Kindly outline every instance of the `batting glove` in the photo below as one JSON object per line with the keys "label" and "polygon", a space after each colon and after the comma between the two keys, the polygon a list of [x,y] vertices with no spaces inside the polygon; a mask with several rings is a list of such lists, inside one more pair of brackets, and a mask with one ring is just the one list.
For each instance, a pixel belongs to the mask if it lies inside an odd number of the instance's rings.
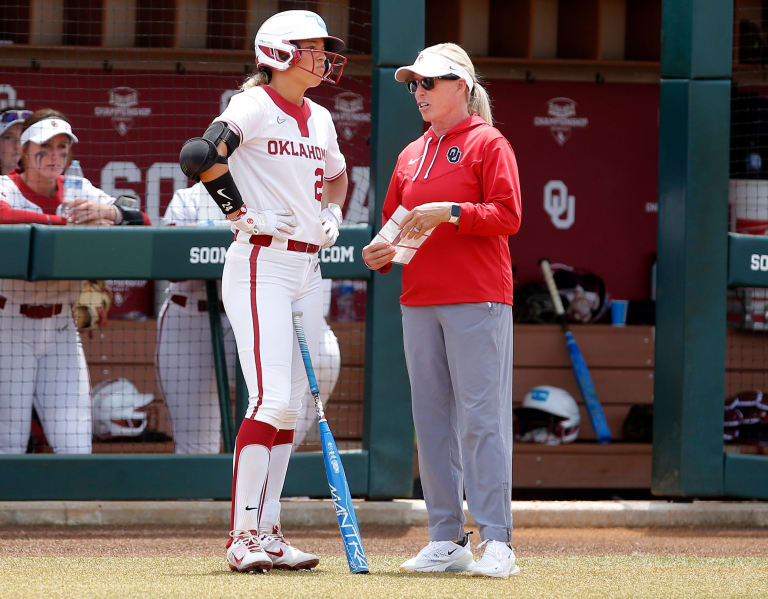
{"label": "batting glove", "polygon": [[234,232],[241,231],[250,235],[269,235],[281,241],[285,240],[294,234],[297,222],[291,210],[257,210],[249,209],[244,206],[240,210],[240,217],[233,221],[231,227]]}
{"label": "batting glove", "polygon": [[327,248],[334,245],[339,235],[339,230],[342,220],[342,214],[340,206],[334,203],[329,203],[320,213],[320,219],[325,235],[325,240],[321,248]]}

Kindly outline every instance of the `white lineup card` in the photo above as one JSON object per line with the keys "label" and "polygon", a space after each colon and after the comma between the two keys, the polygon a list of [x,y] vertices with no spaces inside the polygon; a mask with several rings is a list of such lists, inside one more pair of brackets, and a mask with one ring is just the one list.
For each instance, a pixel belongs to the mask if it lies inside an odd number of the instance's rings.
{"label": "white lineup card", "polygon": [[391,217],[374,238],[374,242],[379,241],[385,241],[395,247],[396,251],[393,262],[404,265],[409,263],[418,249],[435,228],[424,231],[418,238],[404,239],[401,237],[402,233],[401,222],[411,212],[400,205]]}

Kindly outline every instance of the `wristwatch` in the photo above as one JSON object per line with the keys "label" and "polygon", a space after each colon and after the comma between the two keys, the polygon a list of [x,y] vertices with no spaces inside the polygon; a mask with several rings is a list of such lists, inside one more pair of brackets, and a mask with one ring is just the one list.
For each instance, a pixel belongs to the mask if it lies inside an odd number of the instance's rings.
{"label": "wristwatch", "polygon": [[453,224],[458,224],[460,217],[461,213],[461,209],[459,204],[453,204],[451,207],[450,217],[449,222]]}

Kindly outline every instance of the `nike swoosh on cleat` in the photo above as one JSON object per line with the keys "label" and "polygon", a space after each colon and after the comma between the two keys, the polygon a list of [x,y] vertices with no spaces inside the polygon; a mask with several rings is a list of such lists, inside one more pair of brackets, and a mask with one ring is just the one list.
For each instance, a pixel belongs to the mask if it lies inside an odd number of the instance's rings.
{"label": "nike swoosh on cleat", "polygon": [[268,554],[277,557],[282,557],[284,553],[282,549],[278,552],[273,552],[266,550],[264,551]]}
{"label": "nike swoosh on cleat", "polygon": [[458,550],[456,549],[453,550],[449,551],[448,550],[447,554],[450,555],[456,551]]}

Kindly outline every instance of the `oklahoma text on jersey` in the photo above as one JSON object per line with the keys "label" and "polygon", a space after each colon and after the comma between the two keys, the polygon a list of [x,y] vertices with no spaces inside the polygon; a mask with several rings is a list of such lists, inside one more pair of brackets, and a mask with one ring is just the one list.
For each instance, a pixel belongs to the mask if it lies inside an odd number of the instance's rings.
{"label": "oklahoma text on jersey", "polygon": [[[325,149],[315,146],[306,145],[300,142],[280,140],[268,140],[267,145],[267,150],[270,155],[287,155],[303,157],[324,162],[326,154]],[[296,151],[295,145],[298,145],[300,151]]]}

